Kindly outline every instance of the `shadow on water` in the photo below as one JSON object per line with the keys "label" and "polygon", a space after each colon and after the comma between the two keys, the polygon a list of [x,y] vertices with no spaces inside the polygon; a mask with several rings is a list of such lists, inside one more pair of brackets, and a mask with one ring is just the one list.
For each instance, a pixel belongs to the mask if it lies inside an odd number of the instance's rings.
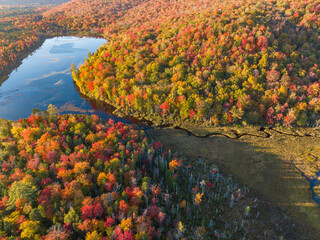
{"label": "shadow on water", "polygon": [[96,113],[105,113],[106,115],[107,116],[101,118],[108,119],[110,118],[117,121],[121,121],[125,123],[128,123],[136,125],[140,128],[138,129],[144,130],[149,129],[153,125],[150,121],[143,119],[138,119],[132,116],[121,116],[121,117],[114,114],[114,112],[116,109],[115,107],[111,105],[101,101],[95,100],[86,96],[82,94],[76,84],[74,84],[76,90],[81,97],[83,99],[89,103],[91,107],[95,112]]}

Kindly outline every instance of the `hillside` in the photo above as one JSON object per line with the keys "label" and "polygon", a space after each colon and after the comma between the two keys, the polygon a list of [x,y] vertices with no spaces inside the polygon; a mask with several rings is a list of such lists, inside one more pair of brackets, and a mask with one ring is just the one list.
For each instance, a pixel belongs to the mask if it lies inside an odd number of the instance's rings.
{"label": "hillside", "polygon": [[55,5],[65,3],[71,0],[0,0],[0,5],[14,5],[33,6],[46,5],[50,5],[54,4]]}
{"label": "hillside", "polygon": [[21,8],[17,7],[0,9],[0,84],[11,71],[18,66],[20,61],[25,57],[46,38],[63,35],[82,36],[90,36],[101,37],[105,26],[110,24],[120,17],[130,9],[146,0],[134,0],[108,1],[96,0],[92,1],[86,0],[74,0],[57,7],[27,8]]}
{"label": "hillside", "polygon": [[[320,43],[320,2],[312,0],[131,0],[71,0],[61,5],[39,8],[0,9],[0,84],[18,63],[47,38],[64,35],[103,37],[109,41],[90,56],[79,68],[72,66],[72,74],[79,91],[92,102],[101,101],[114,106],[118,115],[128,115],[149,121],[153,127],[144,132],[133,126],[101,120],[96,116],[74,115],[57,115],[53,111],[37,112],[28,118],[15,122],[0,120],[0,239],[238,239],[316,239],[320,231],[319,189],[320,159],[320,81],[319,77]],[[235,181],[226,173],[232,173],[241,184]]]}
{"label": "hillside", "polygon": [[122,108],[129,114],[138,113],[152,120],[162,118],[166,121],[186,121],[216,125],[231,123],[312,126],[319,120],[319,51],[319,19],[320,5],[313,1],[210,1],[206,0],[198,1],[191,0],[183,1],[155,1],[151,0],[129,10],[124,16],[105,28],[105,37],[111,40],[108,45],[100,49],[77,70],[74,70],[74,78],[82,93],[92,98],[106,101]]}

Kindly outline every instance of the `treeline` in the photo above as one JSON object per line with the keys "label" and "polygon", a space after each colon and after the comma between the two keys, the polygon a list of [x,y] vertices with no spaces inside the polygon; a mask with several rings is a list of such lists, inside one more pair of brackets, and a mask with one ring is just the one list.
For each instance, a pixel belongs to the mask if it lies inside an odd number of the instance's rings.
{"label": "treeline", "polygon": [[46,11],[43,15],[46,19],[50,19],[53,21],[55,20],[57,25],[63,28],[67,31],[72,31],[76,33],[84,32],[91,35],[96,35],[96,32],[102,36],[103,31],[105,26],[115,22],[119,18],[123,16],[128,10],[148,0],[79,0],[73,0],[69,2]]}
{"label": "treeline", "polygon": [[8,10],[0,15],[0,73],[1,73],[11,67],[17,60],[22,52],[32,47],[39,42],[40,36],[35,29],[35,23],[39,21],[39,16],[37,10],[24,9],[22,10]]}
{"label": "treeline", "polygon": [[61,4],[69,1],[71,0],[0,0],[0,5],[21,5],[25,6],[32,5],[46,5],[57,4]]}
{"label": "treeline", "polygon": [[115,22],[106,26],[104,30],[105,35],[110,41],[108,45],[101,48],[78,69],[74,69],[73,76],[82,93],[90,97],[108,102],[121,107],[128,113],[138,113],[152,118],[161,117],[168,119],[218,125],[234,123],[296,125],[303,126],[312,126],[320,117],[319,47],[320,3],[313,1],[218,1],[201,0],[171,1],[167,0],[155,1],[150,0],[131,9]]}
{"label": "treeline", "polygon": [[123,0],[112,1],[102,0],[96,0],[92,1],[86,0],[74,0],[62,5],[51,9],[47,7],[34,9],[26,8],[4,9],[0,16],[0,76],[12,69],[25,51],[39,44],[41,39],[55,36],[66,35],[85,35],[102,37],[104,26],[113,22],[129,9],[143,1]]}

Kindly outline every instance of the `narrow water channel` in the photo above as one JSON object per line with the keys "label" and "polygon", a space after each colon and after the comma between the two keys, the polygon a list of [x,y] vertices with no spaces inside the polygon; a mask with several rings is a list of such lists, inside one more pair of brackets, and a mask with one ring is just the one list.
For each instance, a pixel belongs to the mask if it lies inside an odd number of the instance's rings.
{"label": "narrow water channel", "polygon": [[306,178],[306,179],[309,183],[310,185],[309,189],[310,189],[312,195],[312,199],[319,205],[320,208],[320,197],[314,190],[314,188],[320,185],[319,176],[320,178],[320,172],[317,173],[315,178],[310,178],[307,176],[302,172],[301,171],[301,175]]}

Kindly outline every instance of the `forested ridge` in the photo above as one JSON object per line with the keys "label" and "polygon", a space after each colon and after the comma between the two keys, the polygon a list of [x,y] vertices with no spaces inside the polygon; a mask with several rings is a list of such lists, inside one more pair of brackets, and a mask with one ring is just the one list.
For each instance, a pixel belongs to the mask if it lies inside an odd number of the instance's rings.
{"label": "forested ridge", "polygon": [[104,26],[113,22],[122,15],[129,9],[144,1],[134,1],[130,0],[116,1],[86,0],[82,1],[74,0],[57,7],[25,8],[8,8],[0,9],[0,75],[2,76],[10,71],[22,57],[24,53],[36,46],[44,39],[50,37],[67,35],[88,36],[102,37]]}
{"label": "forested ridge", "polygon": [[57,4],[61,4],[69,1],[71,0],[0,0],[0,5],[21,5],[25,6],[34,5],[40,5]]}
{"label": "forested ridge", "polygon": [[107,45],[101,48],[81,66],[79,70],[74,69],[74,78],[82,93],[95,99],[104,100],[126,109],[130,113],[138,113],[152,118],[161,117],[216,125],[232,123],[271,124],[311,126],[319,119],[319,24],[320,4],[316,1],[193,1],[148,1],[133,8],[112,24],[107,25],[104,30],[105,37],[111,40]]}
{"label": "forested ridge", "polygon": [[313,126],[319,119],[319,70],[318,66],[319,54],[319,1],[214,1],[155,1],[151,0],[101,1],[74,1],[49,9],[28,10],[13,14],[3,15],[2,22],[1,53],[0,70],[4,71],[11,67],[25,50],[39,43],[39,39],[51,36],[74,34],[107,37],[109,44],[101,48],[78,70],[74,70],[74,78],[82,93],[92,98],[106,101],[123,109],[127,113],[144,115],[150,119],[163,118],[173,121],[186,121],[216,125],[235,123],[252,124],[278,124],[288,126]]}

